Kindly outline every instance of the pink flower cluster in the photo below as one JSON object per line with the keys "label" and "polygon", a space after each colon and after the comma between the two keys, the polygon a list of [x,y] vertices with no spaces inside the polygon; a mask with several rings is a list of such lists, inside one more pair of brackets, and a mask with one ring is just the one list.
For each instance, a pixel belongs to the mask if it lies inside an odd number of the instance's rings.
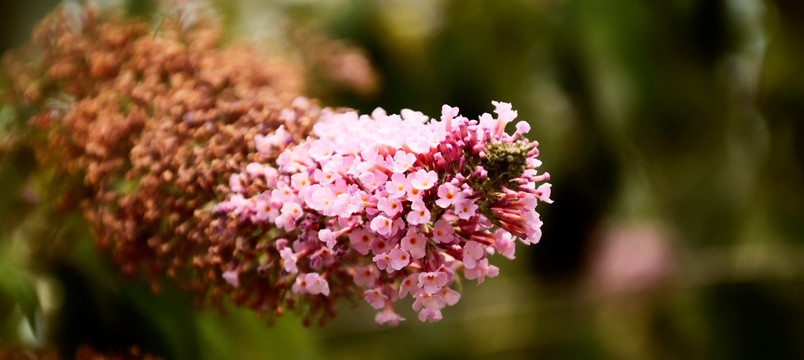
{"label": "pink flower cluster", "polygon": [[[485,113],[474,121],[458,115],[458,108],[443,105],[441,120],[431,119],[419,112],[403,109],[400,115],[389,115],[379,108],[369,116],[350,112],[340,113],[327,110],[313,129],[314,136],[293,147],[283,131],[267,136],[258,135],[254,143],[260,153],[283,149],[275,164],[250,163],[245,174],[234,174],[229,184],[233,195],[216,206],[218,212],[233,212],[246,221],[272,224],[280,231],[274,243],[281,257],[282,269],[292,280],[291,291],[298,296],[327,296],[331,293],[327,277],[335,267],[347,268],[366,302],[379,311],[375,319],[378,324],[396,325],[404,319],[393,310],[393,302],[408,296],[413,298],[413,307],[421,321],[439,321],[442,317],[442,309],[455,304],[461,295],[451,287],[459,273],[479,283],[498,274],[498,268],[489,263],[489,256],[497,252],[513,260],[516,238],[528,245],[537,243],[541,236],[541,220],[535,209],[539,202],[550,202],[549,173],[538,173],[537,144],[522,137],[530,128],[526,122],[519,122],[513,135],[505,133],[504,128],[518,116],[508,103],[494,102],[496,117]],[[242,195],[243,182],[263,178],[272,190],[252,197]]]}

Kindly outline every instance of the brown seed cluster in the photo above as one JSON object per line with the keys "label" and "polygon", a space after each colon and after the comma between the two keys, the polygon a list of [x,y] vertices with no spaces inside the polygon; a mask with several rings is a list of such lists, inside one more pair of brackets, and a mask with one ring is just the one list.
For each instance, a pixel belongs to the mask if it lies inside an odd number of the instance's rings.
{"label": "brown seed cluster", "polygon": [[[91,7],[65,7],[46,18],[35,30],[33,45],[3,58],[7,92],[4,101],[15,106],[23,124],[20,131],[25,133],[42,169],[57,169],[57,181],[70,184],[67,199],[77,199],[99,247],[107,249],[125,274],[147,274],[157,292],[159,280],[166,276],[198,295],[199,301],[217,303],[227,295],[239,305],[251,307],[270,318],[284,306],[294,307],[292,295],[285,293],[285,284],[276,284],[278,271],[266,271],[279,266],[270,228],[261,228],[234,218],[222,218],[212,212],[213,204],[227,196],[229,175],[242,172],[250,162],[272,163],[278,154],[262,155],[255,150],[253,138],[258,134],[270,134],[282,124],[298,143],[304,139],[321,113],[315,102],[296,100],[303,80],[297,66],[283,61],[262,59],[247,48],[219,47],[216,28],[202,18],[176,12],[155,26],[120,16],[102,13]],[[323,319],[333,315],[334,300],[341,293],[301,309]],[[240,286],[236,288],[222,278],[222,272],[234,269],[240,274]],[[264,183],[256,182],[247,191],[253,196],[267,189]],[[295,112],[296,121],[279,120],[282,110]]]}

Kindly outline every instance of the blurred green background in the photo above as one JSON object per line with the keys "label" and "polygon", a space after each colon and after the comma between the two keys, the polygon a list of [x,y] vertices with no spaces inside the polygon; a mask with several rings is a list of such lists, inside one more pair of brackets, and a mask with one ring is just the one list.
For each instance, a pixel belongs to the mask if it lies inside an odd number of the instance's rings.
{"label": "blurred green background", "polygon": [[[96,253],[78,215],[53,225],[42,221],[46,209],[25,209],[18,199],[25,189],[12,160],[0,159],[3,194],[0,199],[0,346],[55,347],[68,354],[87,343],[100,350],[125,349],[132,345],[170,359],[286,358],[297,359],[574,359],[804,359],[804,74],[804,2],[797,0],[609,0],[335,0],[215,1],[207,4],[219,11],[227,42],[251,42],[269,54],[296,53],[282,33],[306,26],[364,49],[379,77],[376,91],[362,92],[326,84],[326,79],[311,83],[308,93],[329,105],[348,106],[367,112],[380,105],[392,113],[408,107],[435,116],[446,102],[472,117],[493,110],[490,100],[509,101],[532,126],[531,136],[539,141],[545,170],[552,174],[554,204],[539,209],[545,224],[540,245],[519,248],[516,261],[494,258],[502,273],[480,286],[463,281],[462,300],[436,324],[420,324],[405,302],[398,306],[409,320],[394,329],[374,326],[373,311],[363,304],[344,304],[337,319],[324,327],[304,328],[293,314],[284,315],[274,326],[267,326],[248,312],[232,309],[225,314],[194,310],[188,297],[167,286],[161,296],[153,296],[144,283],[122,280],[104,257]],[[33,25],[60,1],[5,1],[0,4],[0,51],[26,44]],[[30,238],[49,238],[60,252],[57,263],[44,266],[27,257]],[[119,7],[139,16],[158,16],[157,2],[105,1],[105,6]]]}

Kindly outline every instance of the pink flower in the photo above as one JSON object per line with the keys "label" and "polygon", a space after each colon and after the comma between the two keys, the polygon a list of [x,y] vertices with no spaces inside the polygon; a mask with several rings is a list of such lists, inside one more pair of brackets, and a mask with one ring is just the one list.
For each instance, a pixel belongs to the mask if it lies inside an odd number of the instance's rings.
{"label": "pink flower", "polygon": [[232,174],[229,178],[229,186],[232,192],[235,193],[241,193],[245,190],[244,189],[241,177],[239,174]]}
{"label": "pink flower", "polygon": [[315,180],[319,183],[323,185],[329,184],[335,181],[341,177],[336,172],[330,171],[325,171],[321,169],[316,169],[313,175]]}
{"label": "pink flower", "polygon": [[371,248],[372,252],[376,255],[378,254],[382,254],[386,253],[391,250],[391,246],[392,247],[386,239],[379,237],[374,237],[371,244]]}
{"label": "pink flower", "polygon": [[299,274],[296,278],[295,282],[292,288],[293,293],[300,294],[305,294],[307,293],[307,289],[309,285],[307,281],[306,280],[305,274]]}
{"label": "pink flower", "polygon": [[263,169],[263,174],[265,178],[266,184],[269,188],[275,187],[277,183],[278,176],[279,176],[278,172],[275,168],[268,166],[264,166]]}
{"label": "pink flower", "polygon": [[276,160],[279,170],[286,173],[294,173],[307,170],[309,166],[311,166],[314,160],[310,158],[309,153],[310,143],[304,143],[282,152]]}
{"label": "pink flower", "polygon": [[416,199],[421,200],[421,190],[413,187],[410,187],[409,191],[408,189],[409,199],[412,201]]}
{"label": "pink flower", "polygon": [[489,114],[488,113],[484,113],[478,118],[479,126],[482,128],[492,130],[496,130],[497,125],[497,121]]}
{"label": "pink flower", "polygon": [[516,125],[516,133],[519,134],[525,134],[529,132],[531,128],[531,127],[528,122],[524,121],[519,121]]}
{"label": "pink flower", "polygon": [[451,120],[457,116],[458,116],[459,112],[459,108],[457,107],[452,107],[448,105],[444,104],[442,108],[441,120],[447,124],[447,130],[450,130],[452,126],[451,125]]}
{"label": "pink flower", "polygon": [[261,164],[256,162],[252,162],[248,164],[246,168],[246,172],[253,178],[254,178],[264,173],[264,166]]}
{"label": "pink flower", "polygon": [[505,128],[506,124],[510,122],[516,118],[518,114],[517,111],[513,111],[510,103],[492,101],[492,104],[496,106],[494,111],[498,116],[497,118],[498,122],[498,126],[496,130],[496,135],[499,136],[502,134]]}
{"label": "pink flower", "polygon": [[359,154],[362,161],[356,164],[358,171],[364,171],[369,169],[376,165],[378,161],[382,159],[377,150],[376,147],[370,147],[362,151]]}
{"label": "pink flower", "polygon": [[[321,167],[322,173],[331,174],[335,175],[336,177],[340,177],[340,173],[348,170],[351,166],[351,164],[354,160],[354,156],[345,156],[336,153],[324,162]],[[336,149],[337,152],[337,146]]]}
{"label": "pink flower", "polygon": [[442,272],[424,272],[419,274],[418,281],[418,287],[422,288],[425,293],[432,294],[447,284],[448,280],[447,274]]}
{"label": "pink flower", "polygon": [[332,249],[336,244],[336,238],[335,234],[332,230],[328,229],[321,229],[318,233],[319,240],[325,243],[327,248]]}
{"label": "pink flower", "polygon": [[422,201],[417,199],[418,200],[412,202],[410,211],[406,217],[408,224],[413,225],[425,224],[430,221],[431,215],[430,211],[426,207]]}
{"label": "pink flower", "polygon": [[326,212],[334,203],[336,199],[335,196],[330,188],[326,186],[314,185],[315,190],[311,194],[308,201],[306,201],[308,206],[313,209],[322,212]]}
{"label": "pink flower", "polygon": [[401,201],[398,199],[382,197],[378,199],[377,208],[383,212],[390,217],[393,217],[400,212],[401,212],[403,207]]}
{"label": "pink flower", "polygon": [[382,215],[378,215],[371,221],[370,226],[371,229],[379,234],[387,237],[391,235],[392,228],[393,222],[392,220]]}
{"label": "pink flower", "polygon": [[294,110],[288,109],[283,109],[280,113],[279,119],[286,122],[292,122],[296,120],[297,116],[297,115]]}
{"label": "pink flower", "polygon": [[419,273],[412,273],[403,279],[400,284],[400,289],[399,296],[402,297],[406,296],[409,292],[413,297],[422,290],[417,284],[418,282]]}
{"label": "pink flower", "polygon": [[494,112],[498,115],[498,120],[504,121],[506,123],[512,121],[517,116],[517,112],[512,110],[512,107],[510,103],[503,102],[491,101],[495,108]]}
{"label": "pink flower", "polygon": [[391,176],[391,180],[387,181],[385,185],[385,190],[389,193],[389,197],[394,198],[400,198],[404,196],[407,192],[410,186],[410,182],[404,174],[400,173],[395,173]]}
{"label": "pink flower", "polygon": [[290,214],[284,213],[278,216],[275,220],[275,225],[279,228],[283,228],[287,231],[291,231],[295,229],[295,221]]}
{"label": "pink flower", "polygon": [[406,251],[398,248],[394,248],[390,253],[391,262],[390,264],[392,268],[396,270],[400,270],[406,266],[410,263],[411,258],[410,254]]}
{"label": "pink flower", "polygon": [[425,308],[420,311],[418,317],[421,322],[436,322],[442,320],[442,314],[440,310],[436,310]]}
{"label": "pink flower", "polygon": [[402,151],[397,151],[393,158],[388,155],[387,162],[391,164],[391,171],[395,173],[403,173],[413,166],[416,161],[416,155],[412,154]]}
{"label": "pink flower", "polygon": [[485,252],[485,248],[479,243],[475,241],[469,241],[464,245],[463,252],[463,261],[465,268],[470,269],[475,268],[477,261],[484,257]]}
{"label": "pink flower", "polygon": [[367,190],[372,191],[376,190],[379,186],[385,184],[388,178],[385,174],[380,171],[375,171],[373,172],[367,172],[360,175],[359,179],[363,185]]}
{"label": "pink flower", "polygon": [[349,193],[349,186],[345,180],[338,175],[334,182],[328,185],[332,190],[335,195],[338,196],[343,194],[347,194],[348,191]]}
{"label": "pink flower", "polygon": [[444,274],[447,278],[446,284],[451,284],[454,280],[454,270],[450,267],[446,267],[446,266],[442,264],[436,271],[436,272]]}
{"label": "pink flower", "polygon": [[271,197],[272,201],[280,202],[281,203],[293,201],[296,199],[295,195],[293,191],[287,184],[283,182],[279,182],[274,190],[271,191]]}
{"label": "pink flower", "polygon": [[320,274],[316,273],[309,273],[305,275],[308,284],[307,288],[307,292],[313,295],[320,294],[327,296],[330,291],[327,281]]}
{"label": "pink flower", "polygon": [[334,254],[332,249],[325,247],[321,247],[316,251],[310,255],[309,262],[311,267],[315,269],[319,269],[323,266],[327,266],[331,265],[334,261]]}
{"label": "pink flower", "polygon": [[454,229],[452,225],[444,219],[440,219],[435,223],[433,231],[433,239],[441,243],[450,243],[454,241]]}
{"label": "pink flower", "polygon": [[267,221],[273,223],[279,214],[279,210],[277,206],[273,206],[269,200],[264,198],[257,201],[256,206],[256,218],[260,221]]}
{"label": "pink flower", "polygon": [[298,272],[297,265],[297,256],[293,252],[291,248],[285,247],[279,251],[279,252],[285,272],[292,273]]}
{"label": "pink flower", "polygon": [[538,199],[528,193],[522,200],[522,206],[521,204],[522,214],[523,218],[529,222],[538,220],[539,215],[535,210],[535,208],[538,204]]}
{"label": "pink flower", "polygon": [[353,213],[358,213],[364,210],[365,206],[371,204],[372,200],[375,204],[377,199],[373,199],[373,197],[366,192],[361,190],[357,190],[350,194],[347,205],[347,210]]}
{"label": "pink flower", "polygon": [[513,260],[515,257],[515,242],[513,237],[510,233],[502,231],[495,232],[494,248],[502,255],[509,259]]}
{"label": "pink flower", "polygon": [[460,189],[454,185],[450,183],[445,183],[439,186],[437,194],[439,198],[435,201],[437,205],[442,208],[447,208],[451,205],[463,198],[461,194]]}
{"label": "pink flower", "polygon": [[537,195],[539,198],[539,200],[548,203],[553,203],[553,202],[550,198],[551,192],[551,188],[552,184],[548,183],[542,183],[536,190]]}
{"label": "pink flower", "polygon": [[322,211],[322,214],[326,216],[337,216],[341,218],[348,218],[352,216],[355,212],[350,205],[350,198],[348,194],[342,193],[337,195],[336,194],[335,202],[329,207]]}
{"label": "pink flower", "polygon": [[282,215],[287,214],[295,220],[299,218],[303,213],[302,209],[300,205],[294,202],[288,202],[283,205],[281,209],[281,213],[284,214]]}
{"label": "pink flower", "polygon": [[394,271],[393,267],[389,266],[392,261],[392,259],[389,253],[380,253],[376,255],[372,259],[376,265],[378,269],[383,270],[390,272]]}
{"label": "pink flower", "polygon": [[301,216],[303,212],[298,204],[292,202],[288,202],[283,205],[281,210],[281,214],[275,219],[275,223],[277,227],[283,228],[287,231],[291,231],[295,229],[296,225],[295,223],[297,218]]}
{"label": "pink flower", "polygon": [[393,221],[391,235],[393,236],[406,227],[404,220],[400,217]]}
{"label": "pink flower", "polygon": [[364,298],[373,308],[378,309],[382,309],[385,305],[386,300],[388,299],[386,295],[385,296],[380,288],[373,289],[364,291]]}
{"label": "pink flower", "polygon": [[398,314],[393,311],[393,308],[387,307],[383,311],[378,313],[375,317],[375,321],[378,325],[382,325],[387,324],[393,327],[397,326],[400,322],[406,320]]}
{"label": "pink flower", "polygon": [[489,259],[485,258],[479,261],[478,261],[475,267],[471,269],[466,268],[464,271],[464,276],[469,280],[477,279],[478,284],[484,283],[485,277],[495,277],[499,274],[499,269],[495,266],[487,264]]}
{"label": "pink flower", "polygon": [[469,220],[475,213],[478,207],[473,201],[467,199],[463,199],[455,204],[455,209],[456,215],[460,218],[465,220]]}
{"label": "pink flower", "polygon": [[255,147],[259,153],[266,155],[270,154],[271,151],[275,146],[272,140],[274,138],[271,136],[265,136],[260,134],[256,134],[254,139]]}
{"label": "pink flower", "polygon": [[235,194],[230,196],[228,200],[220,203],[217,206],[217,211],[234,212],[235,214],[239,214],[243,212],[248,203],[248,201],[240,194]]}
{"label": "pink flower", "polygon": [[539,242],[542,235],[541,228],[542,222],[540,221],[537,223],[532,223],[528,225],[527,230],[527,238],[522,240],[527,244],[536,244]]}
{"label": "pink flower", "polygon": [[309,155],[315,160],[319,162],[323,162],[333,154],[335,145],[330,139],[326,138],[320,138],[312,142],[309,151]]}
{"label": "pink flower", "polygon": [[362,255],[367,255],[369,251],[369,248],[374,237],[367,231],[361,228],[353,230],[350,234],[350,244],[352,248]]}
{"label": "pink flower", "polygon": [[418,310],[423,307],[430,310],[439,311],[445,307],[446,303],[444,299],[438,294],[429,293],[425,292],[420,292],[422,293],[417,294],[413,305],[412,306],[414,310]]}
{"label": "pink flower", "polygon": [[425,171],[424,169],[420,169],[413,173],[413,177],[411,180],[411,186],[416,189],[421,190],[426,190],[430,188],[437,183],[438,177],[437,173],[434,171]]}
{"label": "pink flower", "polygon": [[310,294],[314,295],[321,294],[326,296],[329,295],[329,287],[327,281],[317,273],[298,274],[292,289],[293,292],[299,294]]}
{"label": "pink flower", "polygon": [[376,282],[380,274],[376,266],[372,264],[369,265],[355,268],[353,279],[358,286],[371,287],[376,285]]}
{"label": "pink flower", "polygon": [[456,304],[459,301],[460,297],[460,293],[454,290],[447,287],[443,287],[439,292],[439,295],[444,299],[447,305],[452,306]]}
{"label": "pink flower", "polygon": [[409,228],[406,235],[402,239],[400,243],[400,247],[405,250],[409,252],[411,257],[415,259],[419,259],[423,258],[426,254],[425,249],[426,244],[426,240],[425,236],[414,228]]}
{"label": "pink flower", "polygon": [[303,108],[307,107],[311,100],[307,98],[302,96],[295,97],[292,103],[292,107],[297,108]]}
{"label": "pink flower", "polygon": [[239,271],[237,270],[230,270],[223,272],[222,277],[225,281],[235,288],[239,288]]}

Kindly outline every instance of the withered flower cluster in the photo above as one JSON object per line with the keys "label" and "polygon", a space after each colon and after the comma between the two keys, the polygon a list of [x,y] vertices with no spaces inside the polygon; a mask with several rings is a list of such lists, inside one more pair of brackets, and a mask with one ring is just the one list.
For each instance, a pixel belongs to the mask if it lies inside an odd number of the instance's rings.
{"label": "withered flower cluster", "polygon": [[[304,140],[321,111],[312,101],[295,101],[304,80],[298,66],[285,61],[264,59],[248,48],[218,45],[219,32],[212,21],[177,10],[164,18],[155,26],[119,15],[104,13],[92,7],[63,7],[43,20],[35,29],[32,45],[3,57],[4,104],[14,107],[18,119],[14,133],[2,147],[27,146],[35,151],[39,167],[57,170],[56,181],[75,184],[61,200],[79,204],[99,246],[109,251],[124,274],[146,273],[157,292],[159,280],[165,276],[198,295],[200,301],[219,305],[226,292],[238,305],[250,307],[270,318],[284,302],[264,268],[278,264],[257,265],[262,253],[276,250],[259,246],[247,235],[261,230],[258,226],[212,215],[212,205],[227,196],[229,175],[242,172],[249,162],[271,162],[278,154],[261,154],[254,149],[254,135],[269,135],[282,124],[295,141]],[[220,276],[232,264],[252,270],[242,277],[243,286],[235,289]],[[265,183],[254,182],[246,191],[254,195],[265,190]],[[329,300],[326,304],[312,304],[324,314],[333,314]],[[280,121],[282,111],[295,113],[293,122]]]}

